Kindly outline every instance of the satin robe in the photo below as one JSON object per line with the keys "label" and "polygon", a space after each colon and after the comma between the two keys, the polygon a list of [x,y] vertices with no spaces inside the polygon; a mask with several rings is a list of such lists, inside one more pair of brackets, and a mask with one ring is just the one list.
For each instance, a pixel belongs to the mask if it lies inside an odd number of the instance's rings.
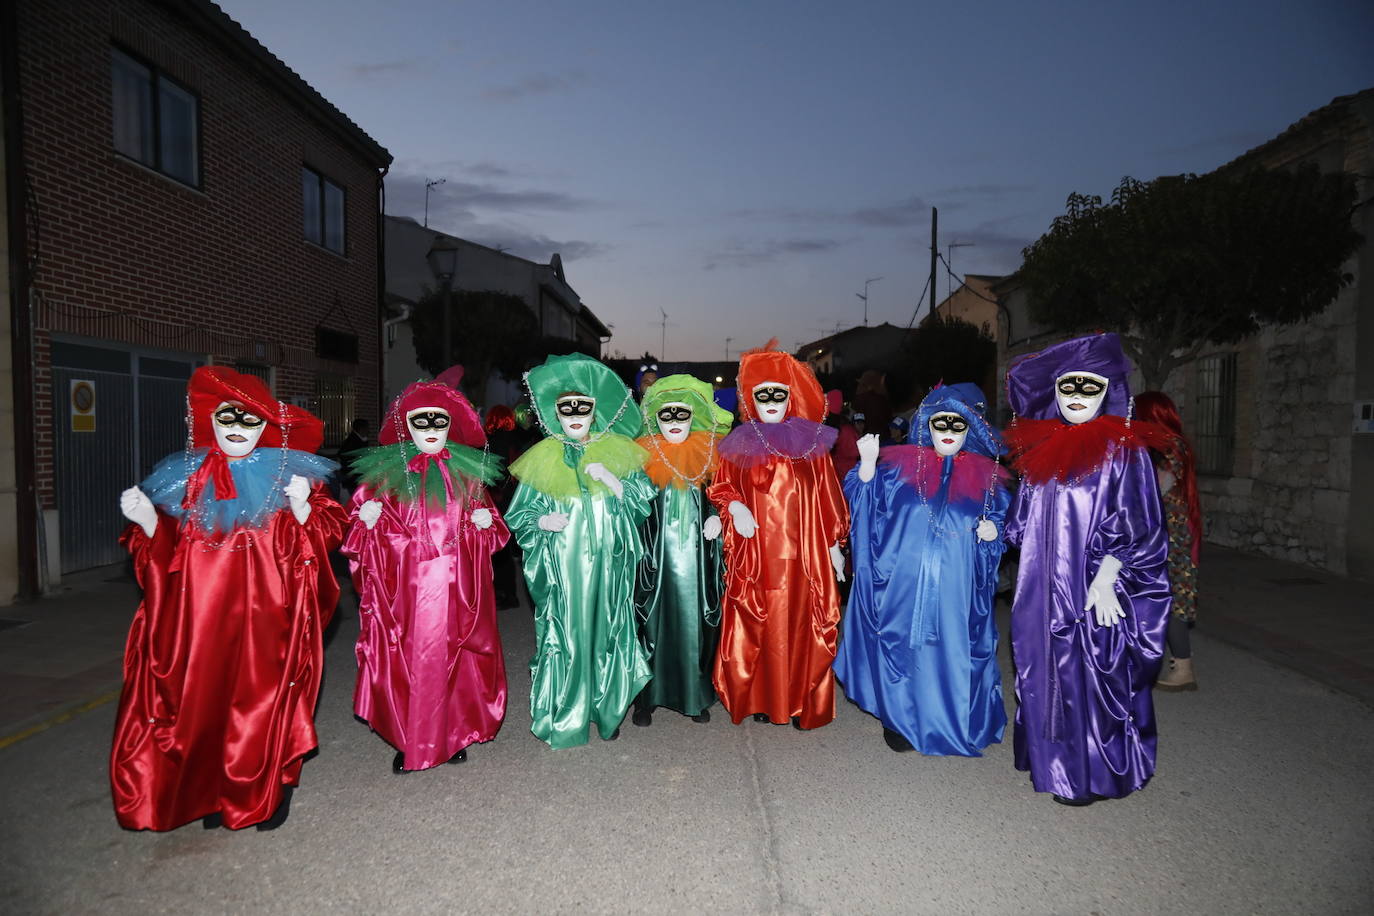
{"label": "satin robe", "polygon": [[[486,492],[474,506],[460,494],[441,508],[374,492],[364,485],[353,494],[351,516],[355,519],[343,546],[360,599],[360,630],[355,648],[358,664],[353,710],[385,740],[404,753],[406,770],[420,770],[444,763],[470,744],[492,740],[505,716],[507,686],[503,654],[497,627],[491,556],[510,539],[506,526]],[[374,497],[382,504],[382,512],[371,531],[357,517],[357,509]],[[478,505],[491,511],[494,523],[487,529],[476,528],[467,517]]]}
{"label": "satin robe", "polygon": [[711,680],[720,618],[723,568],[720,539],[704,540],[701,531],[703,521],[715,514],[701,487],[680,487],[669,485],[658,490],[643,529],[647,552],[639,568],[636,591],[636,605],[641,623],[640,636],[650,660],[652,676],[640,700],[651,707],[666,707],[693,717],[712,705],[716,699]]}
{"label": "satin robe", "polygon": [[[1122,797],[1144,786],[1154,772],[1157,740],[1151,690],[1160,668],[1171,595],[1166,566],[1168,544],[1154,470],[1145,447],[1116,448],[1098,469],[1076,482],[1021,483],[1005,533],[1008,542],[1022,548],[1011,626],[1018,704],[1014,727],[1016,768],[1029,771],[1035,789],[1069,798]],[[1094,611],[1085,611],[1086,594],[1104,556],[1110,554],[1122,561],[1116,591],[1126,618],[1110,628],[1097,625]]]}
{"label": "satin robe", "polygon": [[[828,547],[845,539],[849,517],[828,452],[818,457],[796,461],[778,456],[749,469],[723,459],[708,494],[725,521],[726,590],[722,605],[721,632],[714,673],[716,691],[735,724],[750,714],[764,713],[777,725],[799,716],[798,725],[806,730],[824,725],[834,718],[834,677],[831,667],[836,654],[839,596]],[[735,529],[727,508],[735,500],[749,507],[758,525],[753,538],[742,538]]]}
{"label": "satin robe", "polygon": [[[607,738],[618,728],[631,702],[650,679],[649,663],[637,636],[634,596],[635,574],[645,552],[638,528],[648,513],[656,490],[643,472],[637,471],[622,478],[623,497],[589,495],[579,471],[580,497],[561,501],[522,483],[518,486],[505,519],[524,554],[524,574],[535,608],[535,653],[531,661],[531,732],[556,749],[586,744],[594,721],[601,737]],[[571,522],[559,533],[538,528],[539,517],[555,511],[567,514]]]}
{"label": "satin robe", "polygon": [[219,811],[226,827],[237,829],[267,820],[281,803],[283,786],[298,785],[303,757],[318,745],[313,719],[322,673],[322,631],[332,617],[340,593],[327,556],[341,541],[346,515],[321,484],[310,493],[311,512],[303,526],[288,508],[274,512],[263,527],[208,538],[159,511],[157,528],[151,539],[136,523],[128,527],[120,541],[129,549],[144,598],[134,618],[126,644],[124,680],[111,757],[111,780],[117,820],[124,828],[167,830]]}
{"label": "satin robe", "polygon": [[983,503],[947,500],[952,459],[933,458],[943,463],[941,486],[926,502],[892,465],[879,463],[872,481],[862,482],[855,468],[843,483],[851,513],[850,544],[854,573],[835,669],[848,697],[926,755],[981,756],[982,748],[1002,740],[1006,719],[996,652],[997,636],[993,607],[999,561],[1006,547],[1001,540],[981,541],[973,531],[983,516],[1002,528],[1011,496],[998,486],[984,516]]}

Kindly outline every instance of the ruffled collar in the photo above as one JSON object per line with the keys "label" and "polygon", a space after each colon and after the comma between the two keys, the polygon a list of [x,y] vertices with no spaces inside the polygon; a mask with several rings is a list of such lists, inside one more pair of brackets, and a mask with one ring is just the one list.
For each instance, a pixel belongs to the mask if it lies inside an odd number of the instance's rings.
{"label": "ruffled collar", "polygon": [[412,442],[406,442],[360,449],[350,461],[351,469],[361,483],[368,485],[377,493],[389,495],[400,503],[415,502],[422,488],[430,503],[440,506],[448,505],[443,471],[447,471],[454,493],[474,494],[483,486],[496,482],[503,475],[499,458],[480,449],[451,442],[446,446],[447,458],[422,456]]}
{"label": "ruffled collar", "polygon": [[1058,418],[1041,420],[1019,417],[1012,421],[1003,433],[1011,452],[1013,468],[1026,480],[1034,484],[1081,479],[1098,471],[1119,449],[1154,447],[1163,451],[1172,437],[1166,430],[1152,423],[1105,414],[1083,424],[1069,424]]}
{"label": "ruffled collar", "polygon": [[338,468],[337,462],[301,450],[259,447],[246,457],[227,463],[235,489],[235,496],[217,500],[213,478],[208,480],[189,508],[183,507],[188,481],[206,460],[209,449],[199,449],[189,454],[178,452],[163,458],[140,486],[158,509],[179,521],[188,520],[198,530],[211,535],[224,534],[239,528],[259,528],[266,524],[272,514],[288,505],[283,489],[293,476],[303,476],[312,486],[325,483]]}
{"label": "ruffled collar", "polygon": [[636,441],[647,450],[649,457],[644,469],[652,482],[661,489],[670,485],[681,488],[708,483],[718,463],[717,437],[706,431],[691,432],[683,443],[674,444],[661,436],[645,436]]}
{"label": "ruffled collar", "polygon": [[604,433],[599,439],[583,447],[567,444],[558,437],[549,436],[530,448],[510,466],[510,473],[523,484],[555,499],[566,500],[575,498],[585,491],[593,498],[602,498],[610,492],[604,485],[587,477],[584,470],[589,463],[600,463],[619,479],[643,468],[648,459],[648,453],[631,438],[617,433]]}
{"label": "ruffled collar", "polygon": [[727,435],[720,443],[719,450],[721,458],[741,467],[750,468],[765,464],[777,457],[793,460],[813,459],[829,453],[835,442],[838,432],[835,428],[800,417],[793,416],[775,424],[747,421]]}
{"label": "ruffled collar", "polygon": [[899,445],[885,448],[880,452],[880,462],[895,469],[899,476],[919,493],[924,500],[935,499],[944,485],[946,503],[952,505],[982,505],[991,491],[1006,486],[1009,472],[993,459],[964,449],[949,457],[940,456],[931,446]]}

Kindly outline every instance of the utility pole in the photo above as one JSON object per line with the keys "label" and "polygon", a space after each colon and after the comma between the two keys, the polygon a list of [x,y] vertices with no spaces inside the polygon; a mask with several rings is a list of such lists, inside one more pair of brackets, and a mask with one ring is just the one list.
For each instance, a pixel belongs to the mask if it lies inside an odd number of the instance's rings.
{"label": "utility pole", "polygon": [[425,187],[424,220],[423,226],[427,228],[428,222],[429,197],[432,189],[447,182],[445,178],[440,178],[433,180],[426,180]]}
{"label": "utility pole", "polygon": [[662,317],[661,328],[661,336],[660,351],[658,358],[660,362],[666,362],[665,354],[666,346],[666,331],[668,315],[665,310],[660,307]]}
{"label": "utility pole", "polygon": [[725,337],[724,362],[728,363],[730,359],[729,354],[729,346],[733,339],[732,337]]}
{"label": "utility pole", "polygon": [[938,255],[938,208],[932,207],[932,218],[929,290],[930,294],[930,310],[933,315],[935,293],[936,291]]}
{"label": "utility pole", "polygon": [[871,283],[880,281],[884,277],[880,277],[867,279],[864,282],[864,291],[862,294],[858,293],[854,294],[864,302],[864,326],[868,327],[868,288]]}

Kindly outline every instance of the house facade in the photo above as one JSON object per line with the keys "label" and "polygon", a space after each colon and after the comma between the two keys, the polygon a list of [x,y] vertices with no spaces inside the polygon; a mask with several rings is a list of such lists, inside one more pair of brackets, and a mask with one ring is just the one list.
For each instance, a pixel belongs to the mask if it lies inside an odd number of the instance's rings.
{"label": "house facade", "polygon": [[[426,257],[437,241],[452,247],[457,251],[453,290],[492,291],[513,295],[522,299],[539,321],[540,336],[574,342],[580,351],[599,357],[610,332],[568,282],[561,257],[555,253],[546,265],[429,228],[406,216],[385,216],[386,289],[390,315],[386,323],[385,356],[385,391],[387,399],[394,398],[409,383],[428,375],[417,363],[411,326],[408,320],[409,310],[430,290],[439,288]],[[518,380],[506,380],[494,373],[487,386],[484,407],[497,403],[514,404],[523,393]]]}
{"label": "house facade", "polygon": [[6,159],[6,173],[26,189],[20,235],[7,239],[28,270],[11,301],[32,321],[32,391],[21,409],[32,409],[33,487],[38,504],[40,569],[49,584],[67,572],[120,561],[118,494],[185,440],[184,389],[191,370],[206,363],[227,364],[264,378],[278,398],[311,408],[327,421],[326,450],[342,438],[354,416],[377,417],[380,382],[380,188],[390,154],[209,0],[19,0],[9,44],[17,63],[17,98],[23,125],[17,156]]}

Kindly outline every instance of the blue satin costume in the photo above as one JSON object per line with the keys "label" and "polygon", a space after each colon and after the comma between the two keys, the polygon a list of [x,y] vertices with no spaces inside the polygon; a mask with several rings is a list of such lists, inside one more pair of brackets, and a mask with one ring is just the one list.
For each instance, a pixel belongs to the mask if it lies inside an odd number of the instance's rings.
{"label": "blue satin costume", "polygon": [[[997,637],[993,608],[998,566],[1005,546],[1000,536],[1010,498],[995,460],[1003,445],[982,414],[986,400],[976,385],[962,384],[936,388],[921,405],[917,415],[918,445],[884,448],[872,481],[861,481],[857,466],[843,483],[852,516],[850,540],[854,578],[834,669],[850,699],[924,754],[978,756],[987,745],[1000,741],[1007,721],[996,654]],[[966,441],[958,454],[941,458],[931,447],[929,418],[940,412],[956,413],[970,423]],[[1000,537],[991,541],[978,540],[974,531],[982,517],[996,524]]]}

